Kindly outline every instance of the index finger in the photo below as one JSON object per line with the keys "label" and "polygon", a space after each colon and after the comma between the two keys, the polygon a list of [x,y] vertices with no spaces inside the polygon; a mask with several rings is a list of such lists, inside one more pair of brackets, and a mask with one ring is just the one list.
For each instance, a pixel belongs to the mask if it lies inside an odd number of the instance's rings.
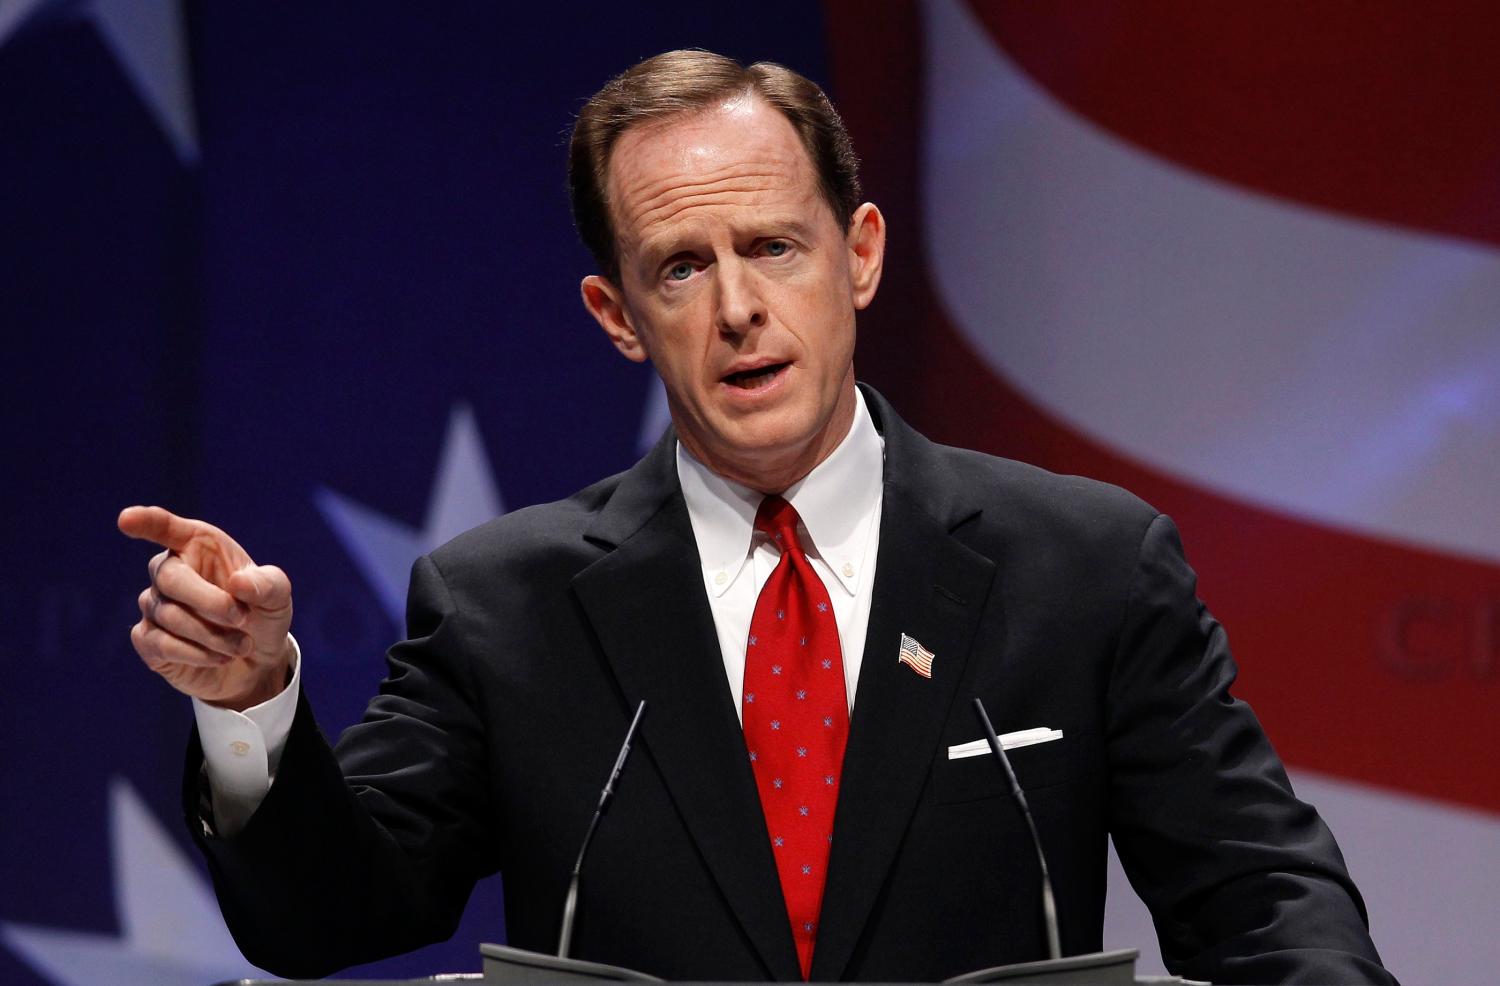
{"label": "index finger", "polygon": [[123,509],[117,520],[118,529],[129,537],[151,541],[171,551],[183,551],[195,536],[210,532],[212,528],[204,522],[183,518],[157,506],[133,506]]}

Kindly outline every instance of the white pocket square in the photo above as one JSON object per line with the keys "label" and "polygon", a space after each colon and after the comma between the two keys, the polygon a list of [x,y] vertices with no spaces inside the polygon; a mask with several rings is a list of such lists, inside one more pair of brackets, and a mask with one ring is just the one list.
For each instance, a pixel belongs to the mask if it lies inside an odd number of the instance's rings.
{"label": "white pocket square", "polygon": [[[1003,750],[1009,750],[1060,739],[1064,736],[1062,731],[1044,726],[1001,734],[999,738]],[[981,738],[973,741],[948,747],[948,755],[950,760],[986,755],[991,753],[987,738]]]}

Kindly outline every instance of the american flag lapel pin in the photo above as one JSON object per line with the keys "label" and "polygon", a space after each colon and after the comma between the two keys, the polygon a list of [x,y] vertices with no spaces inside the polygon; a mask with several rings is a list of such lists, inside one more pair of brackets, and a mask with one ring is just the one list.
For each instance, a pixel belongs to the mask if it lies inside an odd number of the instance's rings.
{"label": "american flag lapel pin", "polygon": [[935,653],[925,648],[918,640],[903,632],[898,657],[899,662],[908,666],[915,672],[925,678],[931,679]]}

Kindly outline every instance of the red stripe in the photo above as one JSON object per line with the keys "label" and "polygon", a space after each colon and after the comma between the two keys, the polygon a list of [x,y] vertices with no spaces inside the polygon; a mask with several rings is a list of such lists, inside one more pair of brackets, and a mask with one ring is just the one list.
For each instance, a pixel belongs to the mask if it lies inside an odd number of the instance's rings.
{"label": "red stripe", "polygon": [[998,44],[1053,95],[1082,115],[1157,155],[1227,180],[1287,198],[1357,215],[1494,243],[1500,242],[1500,4],[1259,0],[1253,3],[1203,3],[1196,0],[1161,0],[1147,5],[1088,0],[1059,4],[972,2],[968,5]]}

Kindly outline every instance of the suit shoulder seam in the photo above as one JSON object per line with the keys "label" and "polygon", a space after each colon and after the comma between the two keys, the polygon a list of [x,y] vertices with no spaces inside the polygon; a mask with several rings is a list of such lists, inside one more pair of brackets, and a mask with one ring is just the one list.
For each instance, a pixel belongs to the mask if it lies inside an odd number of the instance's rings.
{"label": "suit shoulder seam", "polygon": [[1156,511],[1143,529],[1137,544],[1130,577],[1126,586],[1119,619],[1114,632],[1114,645],[1111,658],[1110,673],[1111,681],[1121,658],[1121,649],[1124,645],[1125,633],[1135,601],[1138,583],[1141,577],[1143,566],[1145,545],[1153,530],[1160,521],[1166,518],[1166,514]]}

